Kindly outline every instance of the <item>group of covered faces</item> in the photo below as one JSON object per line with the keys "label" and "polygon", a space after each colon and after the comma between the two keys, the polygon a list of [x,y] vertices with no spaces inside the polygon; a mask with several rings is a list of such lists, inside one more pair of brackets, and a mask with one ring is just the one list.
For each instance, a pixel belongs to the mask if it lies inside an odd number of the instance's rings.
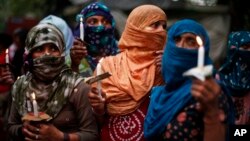
{"label": "group of covered faces", "polygon": [[[143,101],[146,96],[150,93],[150,103],[144,125],[144,133],[146,138],[150,138],[163,131],[168,123],[173,119],[177,112],[184,108],[189,101],[194,100],[190,92],[192,84],[192,80],[188,77],[184,77],[183,74],[187,70],[197,66],[198,49],[189,49],[176,46],[175,38],[185,33],[191,33],[202,38],[205,51],[205,65],[212,64],[209,54],[210,43],[206,30],[200,24],[193,20],[189,19],[181,20],[175,23],[169,28],[168,33],[166,31],[147,31],[143,29],[160,20],[167,21],[165,13],[157,7],[153,6],[145,6],[137,11],[133,11],[129,16],[123,33],[119,41],[118,46],[121,52],[113,57],[106,57],[102,62],[102,72],[110,72],[112,76],[102,81],[102,87],[108,101],[107,106],[107,113],[113,115],[125,115],[134,111]],[[68,70],[68,68],[65,64],[65,59],[66,49],[65,40],[62,32],[52,25],[45,23],[41,23],[32,29],[28,35],[26,43],[26,47],[29,52],[39,47],[45,43],[51,43],[55,45],[61,54],[56,57],[45,57],[34,59],[30,55],[28,60],[31,65],[31,73],[35,76],[44,81],[53,79],[63,71]],[[249,32],[230,34],[230,41],[228,51],[229,54],[227,63],[221,68],[221,79],[224,84],[230,87],[240,89],[249,89],[249,63],[244,61],[250,56],[248,52],[238,48],[246,41],[250,41]],[[155,65],[155,52],[164,49],[161,67]],[[110,55],[116,54],[117,49],[111,50],[112,46],[108,46],[107,50],[105,49],[93,48],[89,51],[95,53],[101,50]],[[79,80],[73,77],[64,82],[70,86],[62,87],[65,95],[71,89],[71,85]],[[232,122],[233,118],[230,114],[230,108],[226,110],[226,121]],[[89,27],[86,30],[85,38],[93,38],[86,32],[89,30],[102,30]],[[108,39],[102,41],[114,42],[112,37],[112,41]],[[243,41],[241,35],[246,39]],[[57,113],[50,112],[56,116]],[[93,41],[93,43],[101,43],[99,42]],[[91,56],[87,58],[91,61]],[[246,64],[243,68],[241,64]],[[240,40],[236,42],[239,37]],[[97,37],[103,37],[102,35]],[[24,109],[18,109],[21,111]]]}

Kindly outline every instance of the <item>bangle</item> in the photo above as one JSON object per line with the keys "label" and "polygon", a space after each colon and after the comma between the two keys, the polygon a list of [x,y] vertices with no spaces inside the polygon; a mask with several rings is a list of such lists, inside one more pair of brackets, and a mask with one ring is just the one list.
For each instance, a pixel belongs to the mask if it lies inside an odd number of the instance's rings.
{"label": "bangle", "polygon": [[64,134],[64,141],[70,141],[70,139],[69,134],[65,133]]}

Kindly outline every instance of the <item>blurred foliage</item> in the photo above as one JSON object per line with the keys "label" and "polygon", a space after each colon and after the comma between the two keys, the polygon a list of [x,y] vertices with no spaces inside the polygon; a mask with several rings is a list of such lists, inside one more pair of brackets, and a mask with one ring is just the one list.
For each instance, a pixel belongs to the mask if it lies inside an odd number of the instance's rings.
{"label": "blurred foliage", "polygon": [[56,8],[57,0],[0,0],[0,19],[3,20],[7,18],[12,16],[16,17],[20,17],[30,15],[37,17],[35,18],[40,18],[44,16],[45,13],[52,10]]}

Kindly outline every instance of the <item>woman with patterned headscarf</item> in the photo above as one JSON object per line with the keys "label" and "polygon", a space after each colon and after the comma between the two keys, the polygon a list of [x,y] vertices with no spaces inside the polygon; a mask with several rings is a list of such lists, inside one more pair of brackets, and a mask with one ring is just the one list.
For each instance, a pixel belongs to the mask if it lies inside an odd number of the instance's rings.
{"label": "woman with patterned headscarf", "polygon": [[250,124],[250,60],[249,62],[250,56],[250,32],[248,31],[238,31],[230,33],[228,41],[228,53],[226,61],[222,66],[219,71],[220,81],[221,79],[222,83],[226,85],[229,89],[233,98],[236,113],[235,118],[236,116],[236,123],[234,124]]}
{"label": "woman with patterned headscarf", "polygon": [[150,141],[159,140],[177,140],[175,141],[184,140],[204,140],[213,141],[217,140],[221,141],[225,139],[226,126],[225,122],[229,120],[230,115],[229,106],[230,97],[222,93],[224,89],[218,85],[213,77],[209,76],[203,81],[196,79],[191,79],[183,76],[183,73],[188,70],[197,66],[198,47],[199,46],[196,40],[196,36],[200,36],[203,41],[205,53],[204,64],[208,65],[212,63],[208,55],[210,45],[209,42],[209,38],[203,26],[192,20],[188,19],[184,19],[173,24],[168,31],[168,41],[164,50],[162,61],[162,68],[163,78],[166,84],[167,85],[154,87],[151,92],[150,102],[144,125],[144,132],[146,139]]}
{"label": "woman with patterned headscarf", "polygon": [[[105,119],[101,130],[101,137],[103,141],[120,141],[124,140],[139,141],[144,141],[143,132],[143,123],[146,113],[149,100],[149,93],[152,87],[157,85],[161,85],[163,81],[162,81],[159,62],[158,58],[161,58],[161,52],[166,42],[166,26],[167,18],[165,12],[157,6],[151,5],[143,5],[136,8],[129,14],[124,31],[119,42],[118,46],[121,51],[121,53],[115,56],[105,57],[101,63],[101,70],[104,72],[110,72],[112,76],[101,81],[101,84],[103,92],[102,98],[97,95],[95,89],[89,94],[89,98],[95,113]],[[96,87],[95,83],[92,87]]]}
{"label": "woman with patterned headscarf", "polygon": [[[78,17],[83,17],[84,41],[79,40],[80,34],[80,25],[77,26],[74,32],[74,35],[79,38],[77,38],[74,43],[74,45],[71,51],[72,66],[71,64],[71,66],[74,71],[82,73],[84,72],[84,67],[86,67],[84,60],[81,60],[85,57],[92,71],[94,71],[100,59],[101,58],[106,56],[115,55],[118,53],[117,42],[115,38],[115,22],[113,17],[110,12],[110,11],[107,6],[100,2],[94,2],[85,7],[77,16],[77,21],[80,22],[80,18]],[[87,49],[87,56],[86,53],[86,47]]]}
{"label": "woman with patterned headscarf", "polygon": [[[31,140],[52,141],[61,140],[70,141],[90,140],[92,141],[97,140],[98,135],[96,123],[94,119],[89,101],[87,99],[87,95],[89,91],[89,86],[83,82],[83,78],[71,71],[71,69],[65,65],[65,44],[63,34],[54,26],[50,24],[38,24],[29,31],[26,41],[26,48],[28,52],[29,72],[25,75],[21,76],[14,84],[12,90],[12,104],[8,124],[8,129],[11,136],[15,140]],[[45,122],[30,122],[22,118],[29,113],[33,113],[36,106],[33,107],[31,103],[34,103],[34,96],[37,102],[38,117],[44,113],[45,113],[52,118]]]}

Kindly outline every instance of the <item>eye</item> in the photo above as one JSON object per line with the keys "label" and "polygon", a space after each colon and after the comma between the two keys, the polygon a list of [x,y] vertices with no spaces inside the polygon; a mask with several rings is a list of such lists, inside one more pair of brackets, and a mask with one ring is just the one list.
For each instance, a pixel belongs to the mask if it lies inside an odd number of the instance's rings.
{"label": "eye", "polygon": [[50,49],[52,52],[56,52],[60,50],[54,45],[52,45],[51,47],[50,45]]}
{"label": "eye", "polygon": [[89,18],[91,19],[88,19],[86,23],[89,25],[94,25],[98,24],[98,20],[94,18]]}
{"label": "eye", "polygon": [[243,45],[240,47],[240,50],[250,50],[250,43]]}
{"label": "eye", "polygon": [[175,43],[179,43],[181,40],[181,36],[178,36],[174,37],[174,39]]}
{"label": "eye", "polygon": [[102,23],[104,26],[109,25],[110,25],[110,23],[107,19],[103,19]]}
{"label": "eye", "polygon": [[160,22],[158,22],[160,21],[156,22],[150,25],[152,28],[156,29],[160,26]]}
{"label": "eye", "polygon": [[164,28],[162,29],[166,29],[166,27],[167,27],[165,22],[163,21],[158,21],[150,25],[152,28],[157,29],[160,27]]}
{"label": "eye", "polygon": [[189,37],[187,39],[187,43],[189,46],[198,47],[199,46],[195,38]]}
{"label": "eye", "polygon": [[166,26],[168,25],[164,24],[162,25],[163,29],[166,29],[168,27]]}
{"label": "eye", "polygon": [[38,52],[36,53],[43,52],[44,48],[41,46],[38,47],[33,50],[33,52]]}

